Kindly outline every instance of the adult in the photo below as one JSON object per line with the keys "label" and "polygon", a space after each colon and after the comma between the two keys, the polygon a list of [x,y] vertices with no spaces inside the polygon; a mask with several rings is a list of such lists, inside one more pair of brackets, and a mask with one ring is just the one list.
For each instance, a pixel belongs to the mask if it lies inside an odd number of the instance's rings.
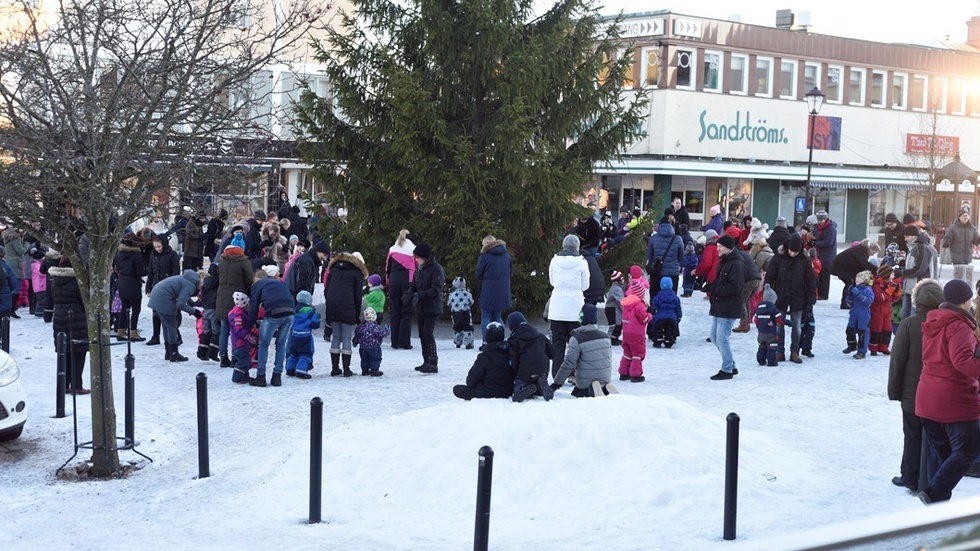
{"label": "adult", "polygon": [[827,211],[821,210],[816,213],[817,223],[811,233],[813,246],[817,249],[818,257],[823,267],[817,283],[818,300],[827,300],[829,296],[830,277],[837,251],[837,223],[830,219]]}
{"label": "adult", "polygon": [[489,323],[493,321],[503,324],[502,312],[511,307],[511,293],[512,259],[507,250],[505,242],[491,235],[487,235],[483,240],[480,254],[476,268],[476,278],[481,284],[479,304],[481,312],[481,339],[486,343],[486,329]]}
{"label": "adult", "polygon": [[822,272],[830,272],[845,284],[841,296],[840,309],[846,310],[850,308],[846,301],[851,288],[855,283],[855,276],[862,271],[869,271],[873,274],[877,272],[877,267],[868,260],[872,255],[876,255],[879,249],[877,241],[873,241],[869,239],[864,239],[859,243],[850,247],[837,255],[829,269],[827,264],[823,264]]}
{"label": "adult", "polygon": [[598,250],[602,235],[601,226],[594,216],[579,217],[574,228],[574,234],[579,237],[581,245],[580,249],[586,249],[595,254]]}
{"label": "adult", "polygon": [[199,320],[202,316],[201,311],[192,307],[188,301],[199,291],[202,281],[200,275],[195,270],[186,270],[181,274],[175,275],[158,282],[154,286],[149,298],[148,305],[160,320],[165,348],[165,361],[178,362],[188,361],[187,357],[179,353],[178,331],[180,311],[186,312]]}
{"label": "adult", "polygon": [[584,292],[589,288],[590,278],[588,263],[580,254],[580,241],[576,235],[565,235],[562,244],[562,250],[555,254],[549,264],[549,282],[553,287],[548,304],[547,318],[550,322],[552,343],[554,351],[552,362],[552,376],[556,375],[564,359],[566,344],[571,336],[571,332],[579,326],[579,316],[584,302]]}
{"label": "adult", "polygon": [[601,268],[598,262],[597,255],[585,249],[580,249],[581,256],[586,260],[589,271],[589,287],[583,292],[585,303],[595,305],[605,300],[605,279]]}
{"label": "adult", "polygon": [[674,219],[678,227],[682,224],[684,224],[690,227],[690,215],[680,197],[674,197],[671,203],[671,207]]}
{"label": "adult", "polygon": [[799,353],[800,345],[801,321],[807,310],[811,310],[816,300],[816,292],[817,280],[810,260],[803,253],[803,238],[795,233],[770,260],[769,269],[766,273],[765,281],[777,294],[776,308],[784,314],[784,324],[779,330],[777,361],[785,361],[785,324],[789,324],[791,329],[790,360],[794,363],[802,363]]}
{"label": "adult", "polygon": [[899,476],[892,478],[892,484],[905,487],[914,492],[919,490],[922,438],[922,422],[915,412],[915,396],[922,369],[922,324],[926,320],[928,312],[938,308],[943,301],[943,290],[939,283],[931,279],[923,279],[918,282],[912,292],[912,297],[917,313],[903,320],[897,329],[891,351],[887,389],[889,400],[900,401],[901,405],[904,442]]}
{"label": "adult", "polygon": [[738,256],[729,254],[737,248],[735,240],[730,236],[725,235],[719,238],[717,245],[719,260],[717,275],[711,289],[709,315],[712,319],[711,332],[711,341],[719,351],[722,362],[720,370],[709,378],[713,380],[724,380],[731,379],[738,373],[729,340],[731,331],[735,323],[742,316],[742,290],[745,280],[745,267],[743,262]]}
{"label": "adult", "polygon": [[[565,356],[551,386],[552,390],[559,390],[571,374],[575,373],[575,388],[571,391],[572,396],[579,397],[595,396],[593,382],[599,382],[601,392],[609,383],[612,365],[612,348],[609,335],[598,328],[597,308],[587,302],[581,309],[581,326],[572,331]],[[598,396],[604,395],[603,391]]]}
{"label": "adult", "polygon": [[56,342],[59,333],[65,333],[68,338],[69,352],[66,356],[66,392],[78,395],[90,394],[90,390],[84,388],[82,378],[89,346],[87,342],[88,338],[88,320],[76,274],[67,256],[67,254],[59,257],[57,266],[48,267],[48,287],[53,304],[53,334]]}
{"label": "adult", "polygon": [[904,227],[895,213],[886,213],[884,225],[882,230],[884,246],[886,249],[893,243],[904,253],[908,252],[903,233]]}
{"label": "adult", "polygon": [[411,294],[411,287],[416,270],[416,265],[413,254],[416,246],[412,240],[408,238],[409,230],[401,229],[395,242],[389,249],[386,260],[385,277],[389,294],[388,301],[391,317],[391,345],[393,349],[412,349],[411,340],[411,328],[413,308],[410,300],[405,302],[404,297]]}
{"label": "adult", "polygon": [[648,272],[658,283],[661,277],[667,277],[671,278],[674,292],[677,292],[680,273],[684,258],[684,247],[683,239],[676,235],[673,226],[662,218],[655,233],[651,236],[647,246],[646,261],[648,267],[662,260],[659,273]]}
{"label": "adult", "polygon": [[135,235],[129,234],[122,239],[113,261],[113,269],[117,277],[116,284],[122,304],[122,310],[117,327],[117,340],[145,341],[139,334],[137,328],[142,301],[143,277],[147,275],[147,270],[143,257],[142,244]]}
{"label": "adult", "polygon": [[921,418],[931,457],[927,464],[928,473],[927,486],[919,489],[918,496],[925,504],[950,500],[952,491],[980,454],[980,359],[975,354],[980,342],[977,336],[977,324],[970,313],[973,291],[972,287],[962,279],[952,279],[943,288],[943,302],[940,307],[929,312],[921,326],[922,334],[922,370],[915,397],[915,413]]}
{"label": "adult", "polygon": [[286,346],[292,327],[293,316],[295,312],[295,300],[286,283],[274,277],[270,277],[264,270],[254,272],[254,281],[251,288],[249,320],[253,322],[258,319],[259,309],[264,307],[264,316],[259,326],[259,340],[257,350],[257,373],[255,378],[248,380],[251,386],[266,387],[266,370],[270,345],[275,337],[275,348],[274,363],[271,386],[276,387],[281,386],[281,379],[286,357]]}
{"label": "adult", "polygon": [[705,232],[710,229],[715,231],[720,236],[724,231],[724,217],[721,211],[721,206],[717,204],[710,208],[709,213],[710,217],[708,222],[701,227],[701,231]]}
{"label": "adult", "polygon": [[290,224],[290,232],[298,236],[300,240],[308,240],[310,236],[307,218],[302,216],[300,207],[297,205],[293,205],[290,209],[290,213],[288,217]]}
{"label": "adult", "polygon": [[788,240],[792,233],[787,226],[787,221],[785,217],[779,216],[776,219],[774,228],[767,239],[770,249],[774,252],[778,251],[780,246],[781,246]]}
{"label": "adult", "polygon": [[899,266],[896,275],[902,279],[903,295],[903,300],[900,318],[904,319],[915,313],[911,298],[911,292],[919,279],[932,277],[933,260],[936,254],[927,234],[914,225],[906,225],[904,229],[905,238],[909,251]]}
{"label": "adult", "polygon": [[203,237],[204,241],[204,245],[203,254],[213,261],[224,233],[224,227],[228,217],[228,211],[222,208],[219,213],[208,221],[207,227]]}
{"label": "adult", "polygon": [[351,377],[353,373],[350,367],[352,359],[352,342],[354,329],[359,320],[364,286],[369,274],[364,264],[357,253],[347,253],[343,252],[336,255],[329,261],[327,279],[324,286],[325,310],[324,320],[331,330],[330,356],[331,360],[331,376]]}
{"label": "adult", "polygon": [[980,244],[980,235],[971,220],[971,212],[969,206],[965,206],[960,209],[956,220],[947,228],[946,233],[942,241],[942,247],[950,251],[950,259],[953,265],[953,279],[963,279],[973,286],[973,247]]}
{"label": "adult", "polygon": [[320,241],[310,249],[298,256],[288,270],[286,280],[291,296],[295,296],[302,291],[313,293],[317,279],[320,267],[330,256],[330,248],[326,241]]}
{"label": "adult", "polygon": [[254,273],[250,263],[242,247],[235,245],[230,245],[225,248],[220,257],[218,272],[218,278],[219,282],[215,306],[215,315],[221,325],[218,340],[219,355],[222,367],[231,367],[232,363],[228,353],[228,342],[230,334],[230,324],[228,315],[235,305],[233,293],[238,292],[248,295],[254,278]]}
{"label": "adult", "polygon": [[183,268],[186,270],[200,270],[203,266],[204,216],[204,212],[196,212],[194,215],[189,217],[185,229],[183,257]]}
{"label": "adult", "polygon": [[424,364],[417,366],[415,370],[425,373],[438,373],[438,352],[434,334],[434,329],[437,318],[443,312],[443,297],[442,293],[445,282],[445,273],[442,266],[436,261],[431,247],[427,244],[422,243],[415,247],[413,255],[418,266],[414,274],[411,287],[412,297],[411,301],[416,304],[418,331]]}
{"label": "adult", "polygon": [[30,256],[25,263],[25,257],[29,251],[22,232],[16,228],[9,228],[3,231],[3,244],[6,251],[6,261],[13,270],[19,281],[20,287],[12,292],[18,293],[18,300],[14,301],[9,311],[12,318],[21,318],[16,313],[16,309],[24,304],[28,299],[30,275]]}
{"label": "adult", "polygon": [[[171,248],[167,240],[161,234],[155,234],[151,239],[152,249],[150,253],[147,268],[147,275],[145,287],[145,295],[149,297],[155,285],[170,277],[181,274],[179,254]],[[153,332],[150,339],[146,341],[145,345],[160,345],[161,320],[156,310],[151,308],[153,310],[152,321]]]}
{"label": "adult", "polygon": [[515,376],[515,372],[510,368],[507,344],[504,340],[505,333],[503,324],[496,321],[490,321],[484,331],[484,345],[469,371],[467,375],[465,385],[457,385],[453,387],[453,392],[456,397],[466,400],[477,398],[509,398],[512,394]]}

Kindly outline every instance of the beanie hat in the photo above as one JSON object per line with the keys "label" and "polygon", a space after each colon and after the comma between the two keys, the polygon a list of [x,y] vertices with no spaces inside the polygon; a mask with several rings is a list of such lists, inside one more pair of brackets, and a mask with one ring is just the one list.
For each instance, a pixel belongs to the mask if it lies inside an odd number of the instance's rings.
{"label": "beanie hat", "polygon": [[227,218],[229,214],[227,210],[223,208],[219,211],[218,218],[221,219],[225,219]]}
{"label": "beanie hat", "polygon": [[667,276],[663,276],[660,281],[660,290],[673,289],[673,282],[672,278]]}
{"label": "beanie hat", "polygon": [[798,234],[794,234],[790,236],[787,242],[787,251],[800,252],[803,248],[803,242],[802,237]]}
{"label": "beanie hat", "polygon": [[885,279],[889,278],[893,273],[893,268],[887,264],[883,264],[877,268],[877,275],[882,278]]}
{"label": "beanie hat", "polygon": [[235,246],[240,248],[244,250],[245,246],[245,242],[243,237],[241,233],[235,233],[234,236],[230,242],[231,246]]}
{"label": "beanie hat", "polygon": [[721,213],[721,209],[720,205],[716,204],[710,208],[710,213],[712,217]]}
{"label": "beanie hat", "polygon": [[776,218],[776,226],[786,228],[787,226],[787,221],[785,217],[780,216]]}
{"label": "beanie hat", "polygon": [[825,219],[829,217],[829,216],[826,210],[821,210],[816,213],[816,216],[818,220],[823,219]]}
{"label": "beanie hat", "polygon": [[597,314],[597,310],[596,306],[592,304],[587,303],[582,306],[580,317],[580,324],[585,325],[596,324],[598,320]]}
{"label": "beanie hat", "polygon": [[266,220],[266,214],[263,210],[259,209],[258,209],[254,211],[253,218],[256,220]]}
{"label": "beanie hat", "polygon": [[247,294],[237,291],[233,293],[233,298],[235,306],[240,308],[244,308],[248,307],[249,303],[249,297]]}
{"label": "beanie hat", "polygon": [[305,239],[300,239],[298,245],[302,246],[305,250],[309,250],[312,246],[311,242],[309,240]]}
{"label": "beanie hat", "polygon": [[726,234],[718,239],[717,244],[731,250],[736,248],[736,244],[734,239],[729,235]]}
{"label": "beanie hat", "polygon": [[629,287],[629,294],[643,299],[646,287],[642,278],[635,278],[630,281]]}
{"label": "beanie hat", "polygon": [[770,284],[766,283],[764,287],[763,293],[762,295],[763,301],[775,304],[774,303],[777,301],[777,293],[772,289]]}
{"label": "beanie hat", "polygon": [[244,256],[244,251],[243,247],[234,245],[229,245],[223,250],[223,254],[229,256]]}
{"label": "beanie hat", "polygon": [[961,279],[953,279],[946,283],[943,289],[943,296],[945,302],[958,305],[966,302],[972,299],[973,295],[973,291],[970,285],[965,281]]}
{"label": "beanie hat", "polygon": [[864,270],[855,275],[855,282],[859,284],[862,283],[870,283],[872,280],[872,274],[869,270]]}
{"label": "beanie hat", "polygon": [[304,290],[299,292],[296,296],[296,301],[301,304],[308,305],[312,305],[313,299],[312,294],[308,291]]}
{"label": "beanie hat", "polygon": [[890,222],[899,223],[899,219],[895,213],[887,213],[885,217],[885,221],[886,223]]}
{"label": "beanie hat", "polygon": [[806,251],[807,258],[808,257],[812,262],[812,260],[817,258],[818,256],[818,252],[816,248],[811,248]]}
{"label": "beanie hat", "polygon": [[522,313],[518,311],[514,311],[509,314],[507,318],[507,326],[512,332],[520,325],[527,322],[526,318]]}
{"label": "beanie hat", "polygon": [[326,241],[322,240],[317,242],[313,249],[317,253],[322,253],[329,256],[331,251],[329,245]]}
{"label": "beanie hat", "polygon": [[379,274],[371,274],[368,278],[368,284],[371,286],[378,286],[382,284],[382,280]]}
{"label": "beanie hat", "polygon": [[293,205],[290,210],[291,213],[295,214],[299,214],[300,212],[300,207],[297,205]]}
{"label": "beanie hat", "polygon": [[810,215],[806,218],[805,223],[808,225],[812,226],[818,223],[816,215]]}
{"label": "beanie hat", "polygon": [[919,236],[919,230],[917,226],[913,225],[906,225],[902,233],[906,236]]}
{"label": "beanie hat", "polygon": [[502,342],[504,339],[504,326],[500,323],[495,321],[488,324],[485,333],[485,342],[492,343]]}
{"label": "beanie hat", "polygon": [[30,253],[31,257],[36,260],[43,260],[46,254],[46,249],[42,246],[38,246],[40,247],[35,247],[31,248]]}
{"label": "beanie hat", "polygon": [[709,229],[704,232],[704,236],[706,239],[710,239],[714,237],[717,237],[718,235],[717,231],[716,231],[712,229]]}
{"label": "beanie hat", "polygon": [[643,275],[643,269],[638,265],[632,265],[630,268],[629,273],[631,280],[642,279]]}
{"label": "beanie hat", "polygon": [[421,243],[414,248],[413,254],[417,257],[426,260],[432,259],[433,255],[431,247],[425,243]]}
{"label": "beanie hat", "polygon": [[363,316],[365,321],[370,322],[375,322],[377,319],[377,314],[375,310],[371,307],[364,308]]}
{"label": "beanie hat", "polygon": [[909,213],[908,213],[903,216],[902,223],[905,225],[913,224],[917,221],[916,217]]}
{"label": "beanie hat", "polygon": [[274,264],[266,265],[262,266],[262,269],[269,277],[274,278],[278,275],[279,271],[278,266]]}
{"label": "beanie hat", "polygon": [[610,275],[610,278],[612,282],[617,282],[623,279],[623,275],[621,271],[613,270]]}
{"label": "beanie hat", "polygon": [[456,278],[452,281],[452,285],[454,289],[458,289],[462,290],[466,288],[466,280],[462,276]]}
{"label": "beanie hat", "polygon": [[579,237],[573,234],[566,235],[563,240],[562,245],[563,250],[575,251],[576,253],[580,247],[580,242]]}
{"label": "beanie hat", "polygon": [[299,238],[297,235],[293,234],[294,235],[290,235],[288,239],[289,242],[299,242]]}

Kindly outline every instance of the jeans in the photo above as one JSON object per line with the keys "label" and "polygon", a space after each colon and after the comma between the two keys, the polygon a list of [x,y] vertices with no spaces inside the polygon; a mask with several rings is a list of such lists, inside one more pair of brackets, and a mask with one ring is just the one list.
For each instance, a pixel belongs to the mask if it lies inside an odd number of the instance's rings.
{"label": "jeans", "polygon": [[913,306],[911,299],[911,294],[905,293],[902,300],[901,315],[902,320],[916,314],[916,310]]}
{"label": "jeans", "polygon": [[502,316],[502,310],[481,309],[481,338],[484,344],[486,341],[485,335],[488,324],[493,321],[503,324]]}
{"label": "jeans", "polygon": [[940,423],[923,417],[922,422],[931,453],[937,453],[941,462],[937,465],[929,464],[928,486],[924,489],[932,501],[948,501],[954,488],[973,464],[980,453],[980,423],[976,420],[953,423]]}
{"label": "jeans", "polygon": [[785,340],[786,325],[789,325],[791,330],[790,350],[793,352],[798,352],[800,348],[801,322],[803,315],[803,310],[789,311],[784,312],[784,325],[779,328],[780,335],[778,348],[779,354],[785,355]]}
{"label": "jeans", "polygon": [[203,327],[202,332],[206,334],[219,335],[221,325],[219,321],[216,317],[216,311],[213,309],[203,309]]}
{"label": "jeans", "polygon": [[218,341],[219,353],[221,357],[226,357],[228,354],[228,345],[230,337],[230,325],[227,317],[220,319],[220,327]]}
{"label": "jeans", "polygon": [[274,373],[282,373],[287,343],[292,323],[292,316],[284,316],[277,318],[265,317],[261,323],[259,331],[259,341],[257,353],[257,372],[260,376],[265,374],[268,357],[269,348],[271,341],[275,337]]}
{"label": "jeans", "polygon": [[728,318],[712,317],[711,334],[712,342],[721,354],[722,362],[721,370],[727,373],[732,373],[735,367],[735,362],[729,339],[733,326],[740,320],[733,318]]}

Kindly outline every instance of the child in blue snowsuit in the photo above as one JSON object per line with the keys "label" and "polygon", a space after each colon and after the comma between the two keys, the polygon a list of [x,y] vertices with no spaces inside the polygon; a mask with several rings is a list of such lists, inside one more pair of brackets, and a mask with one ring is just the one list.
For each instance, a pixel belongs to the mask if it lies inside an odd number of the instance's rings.
{"label": "child in blue snowsuit", "polygon": [[855,276],[855,284],[850,291],[846,299],[847,303],[851,306],[846,330],[847,346],[842,352],[847,353],[857,351],[852,357],[856,359],[864,359],[868,351],[870,336],[871,307],[874,300],[874,293],[870,284],[873,278],[870,271],[862,271]]}
{"label": "child in blue snowsuit", "polygon": [[757,306],[755,316],[755,324],[758,331],[757,339],[759,346],[757,353],[757,361],[759,365],[778,366],[776,358],[778,352],[780,329],[784,322],[782,313],[775,305],[777,295],[770,285],[766,284],[763,291],[762,300]]}
{"label": "child in blue snowsuit", "polygon": [[287,376],[303,379],[310,379],[308,372],[312,365],[314,350],[314,340],[312,336],[312,331],[320,327],[320,318],[312,305],[313,298],[311,293],[305,290],[299,292],[296,297],[297,303],[289,338],[287,344],[287,354],[285,369]]}
{"label": "child in blue snowsuit", "polygon": [[662,347],[671,348],[679,334],[679,323],[682,317],[681,303],[678,296],[673,290],[673,279],[665,276],[660,279],[660,290],[651,300],[650,311],[654,314],[652,322],[651,336],[654,347],[658,348]]}
{"label": "child in blue snowsuit", "polygon": [[682,282],[683,291],[682,296],[686,298],[692,296],[695,289],[695,280],[694,271],[700,263],[700,257],[695,251],[694,241],[689,241],[686,246],[682,265],[683,283]]}
{"label": "child in blue snowsuit", "polygon": [[389,329],[377,323],[377,313],[369,306],[363,313],[364,322],[357,326],[354,332],[352,343],[359,348],[359,354],[361,362],[361,375],[377,377],[384,375],[380,368],[382,357],[381,344],[390,333]]}

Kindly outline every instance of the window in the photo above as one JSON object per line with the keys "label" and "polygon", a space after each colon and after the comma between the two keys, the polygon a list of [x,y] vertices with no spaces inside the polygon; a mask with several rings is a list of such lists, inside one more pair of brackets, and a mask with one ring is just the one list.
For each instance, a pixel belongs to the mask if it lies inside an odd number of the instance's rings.
{"label": "window", "polygon": [[926,76],[918,75],[913,75],[909,96],[909,104],[913,111],[926,111],[928,107],[928,80]]}
{"label": "window", "polygon": [[938,77],[934,79],[934,85],[932,91],[932,95],[930,103],[930,108],[940,113],[945,113],[947,108],[947,93],[948,83],[947,79]]}
{"label": "window", "polygon": [[718,92],[722,92],[722,76],[723,58],[721,52],[705,52],[703,65],[704,83],[704,91]]}
{"label": "window", "polygon": [[969,112],[971,116],[980,117],[980,80],[973,80],[969,89],[968,96]]}
{"label": "window", "polygon": [[908,74],[898,73],[892,74],[892,80],[890,92],[890,101],[892,108],[905,110],[907,107],[908,80]]}
{"label": "window", "polygon": [[843,71],[843,67],[837,66],[829,66],[827,72],[827,80],[826,101],[830,103],[841,103],[843,100],[842,93],[843,89],[842,85]]}
{"label": "window", "polygon": [[957,79],[952,81],[950,88],[949,101],[950,112],[955,115],[966,115],[966,81],[961,79]]}
{"label": "window", "polygon": [[222,17],[222,21],[225,26],[232,27],[247,28],[249,25],[248,5],[248,0],[231,0],[225,5]]}
{"label": "window", "polygon": [[871,85],[870,102],[873,107],[883,107],[885,100],[885,73],[881,71],[872,71]]}
{"label": "window", "polygon": [[852,105],[865,105],[865,81],[866,71],[863,69],[851,68],[850,71],[849,87],[850,93],[849,103]]}
{"label": "window", "polygon": [[782,60],[780,67],[780,97],[786,99],[797,99],[797,62]]}
{"label": "window", "polygon": [[741,95],[747,93],[748,79],[748,56],[733,54],[731,57],[730,82],[729,87],[731,93]]}
{"label": "window", "polygon": [[773,64],[773,60],[770,58],[756,57],[756,74],[755,95],[759,96],[772,97]]}
{"label": "window", "polygon": [[808,92],[814,87],[821,88],[822,85],[821,80],[821,65],[814,63],[805,63],[804,68],[804,94]]}
{"label": "window", "polygon": [[659,78],[660,52],[660,48],[656,47],[648,47],[642,49],[641,68],[641,86],[648,87],[657,87]]}
{"label": "window", "polygon": [[685,89],[693,89],[696,81],[695,51],[686,49],[678,49],[677,56],[677,83],[675,87]]}

